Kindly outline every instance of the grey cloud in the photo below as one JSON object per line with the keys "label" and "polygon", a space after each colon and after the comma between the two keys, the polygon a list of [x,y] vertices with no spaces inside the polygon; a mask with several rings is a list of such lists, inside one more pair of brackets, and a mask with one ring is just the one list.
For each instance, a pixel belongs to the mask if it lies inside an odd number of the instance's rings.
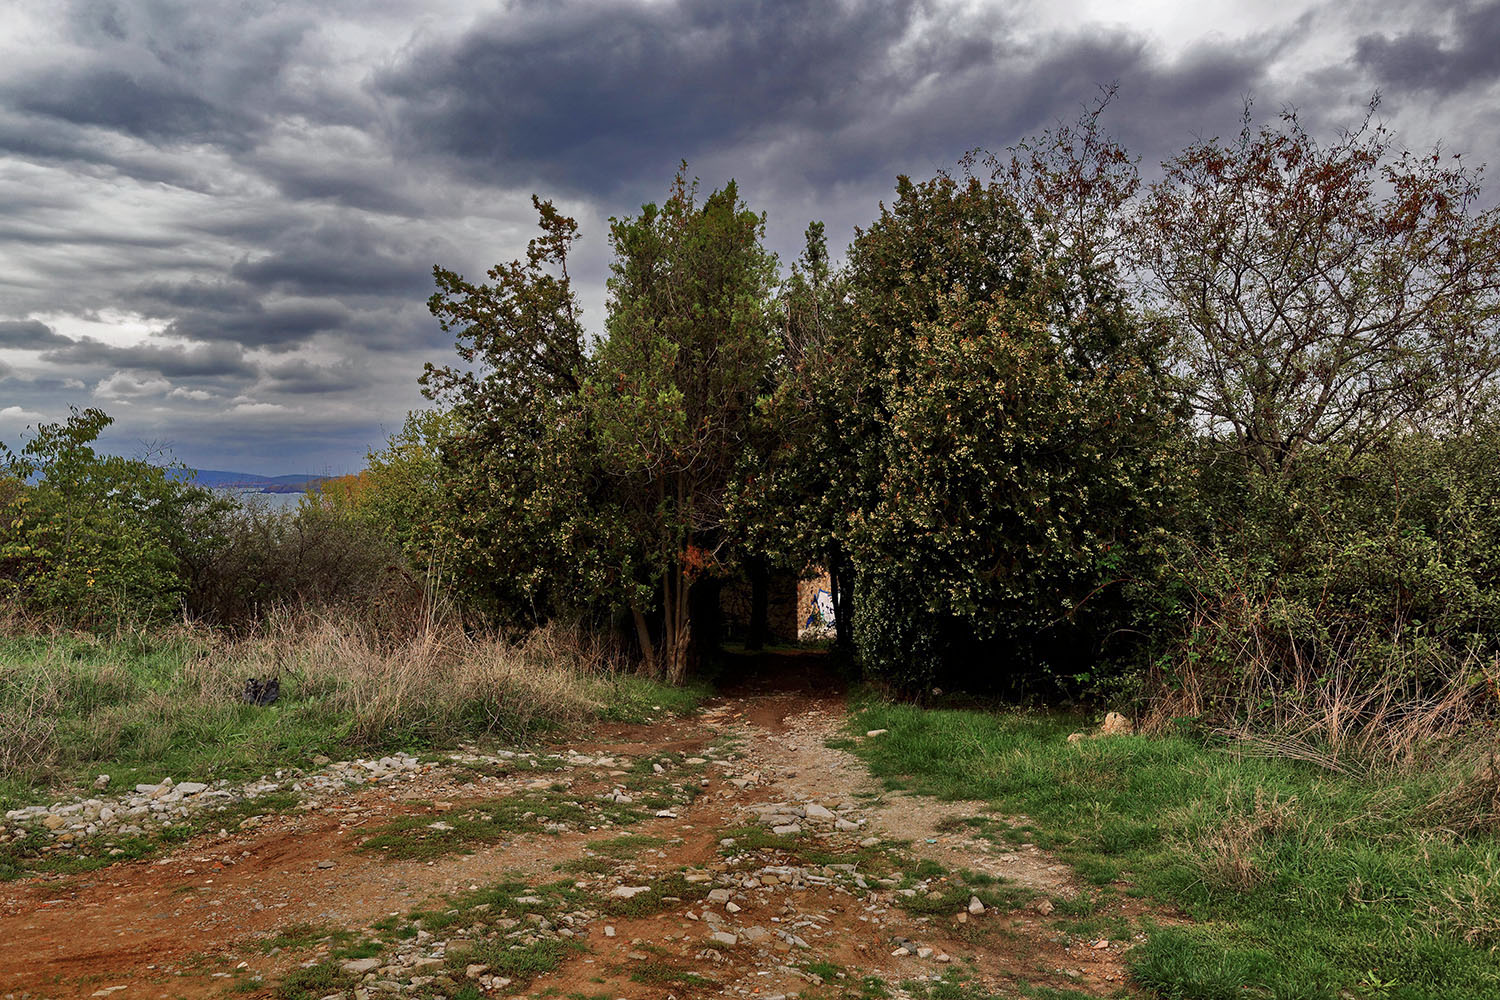
{"label": "grey cloud", "polygon": [[0,348],[41,349],[50,347],[71,345],[73,341],[69,338],[58,334],[45,324],[36,320],[10,320],[0,322]]}
{"label": "grey cloud", "polygon": [[893,51],[928,4],[886,2],[870,5],[761,3],[747,17],[745,9],[712,0],[677,0],[668,3],[512,4],[459,39],[418,48],[376,81],[381,92],[398,101],[399,140],[412,155],[435,151],[470,165],[474,174],[524,184],[541,178],[582,190],[607,191],[642,174],[668,175],[678,156],[694,157],[713,144],[743,139],[759,126],[777,120],[787,127],[836,127],[854,104],[879,109],[925,73],[962,71],[966,62],[991,58],[996,44],[978,31],[951,50],[933,40],[912,53],[909,67],[898,64]]}
{"label": "grey cloud", "polygon": [[1162,62],[1140,33],[1083,26],[1064,32],[1025,38],[994,8],[950,8],[923,2],[888,2],[870,5],[765,3],[746,9],[714,0],[553,5],[513,4],[457,39],[411,49],[403,61],[376,78],[376,87],[395,102],[396,140],[409,157],[443,156],[471,177],[617,199],[664,186],[679,158],[739,176],[760,173],[776,188],[888,185],[894,173],[949,166],[967,147],[1008,141],[1074,113],[1099,84],[1115,80],[1144,107],[1146,126],[1135,131],[1152,143],[1168,128],[1181,133],[1201,124],[1183,114],[1217,102],[1228,117],[1239,97],[1261,83],[1270,53],[1297,33],[1294,25],[1254,38],[1203,41],[1172,62]]}
{"label": "grey cloud", "polygon": [[203,309],[184,312],[171,321],[164,332],[168,335],[185,339],[230,342],[250,347],[265,347],[273,349],[288,349],[318,333],[342,329],[348,324],[349,311],[333,300],[264,306],[255,301],[240,309],[224,310]]}
{"label": "grey cloud", "polygon": [[368,225],[327,224],[285,238],[284,244],[266,255],[240,260],[230,270],[231,277],[252,285],[302,295],[415,295],[430,287],[431,260],[410,248],[400,247],[394,235]]}
{"label": "grey cloud", "polygon": [[197,347],[167,346],[148,344],[130,347],[117,347],[86,338],[42,354],[41,359],[50,363],[89,366],[105,366],[123,370],[148,371],[168,377],[250,375],[255,371],[245,360],[242,349],[235,345],[211,344]]}
{"label": "grey cloud", "polygon": [[300,395],[340,392],[359,388],[366,384],[366,375],[349,362],[328,365],[320,365],[301,360],[295,360],[285,363],[266,366],[265,372],[274,391]]}
{"label": "grey cloud", "polygon": [[241,112],[213,104],[178,81],[143,79],[120,69],[86,69],[67,76],[39,81],[10,95],[13,104],[22,110],[79,125],[100,126],[152,141],[181,141],[225,143],[242,146],[253,121]]}
{"label": "grey cloud", "polygon": [[1356,40],[1355,60],[1359,65],[1372,72],[1381,84],[1415,90],[1430,90],[1443,95],[1455,94],[1472,86],[1491,83],[1500,77],[1500,3],[1460,3],[1453,5],[1451,34],[1447,36],[1428,30],[1413,30],[1395,35],[1369,33]]}

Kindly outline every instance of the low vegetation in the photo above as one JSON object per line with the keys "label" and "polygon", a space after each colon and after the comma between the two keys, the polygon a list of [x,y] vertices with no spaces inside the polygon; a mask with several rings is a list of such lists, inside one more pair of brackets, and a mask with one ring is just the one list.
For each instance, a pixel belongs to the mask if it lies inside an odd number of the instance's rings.
{"label": "low vegetation", "polygon": [[[667,688],[620,668],[606,645],[557,625],[533,632],[517,643],[438,624],[395,638],[342,618],[278,616],[250,636],[239,637],[199,628],[102,638],[76,634],[42,634],[0,640],[0,803],[7,808],[37,799],[51,787],[88,787],[98,773],[110,774],[113,789],[170,778],[181,780],[247,779],[290,766],[310,767],[318,755],[329,758],[453,745],[456,740],[489,736],[518,741],[599,719],[638,721],[692,708],[702,688]],[[252,706],[241,699],[247,677],[279,677],[281,696],[272,706]]]}
{"label": "low vegetation", "polygon": [[[1142,897],[1162,908],[1166,923],[1142,925],[1148,940],[1131,953],[1136,978],[1163,997],[1215,1000],[1253,996],[1315,1000],[1350,997],[1456,1000],[1500,992],[1500,841],[1491,825],[1476,833],[1474,818],[1456,812],[1456,799],[1491,811],[1496,781],[1489,747],[1452,748],[1442,761],[1373,775],[1339,773],[1305,760],[1179,735],[1102,737],[1068,742],[1078,718],[1030,713],[921,709],[906,705],[871,704],[858,714],[854,729],[889,731],[854,744],[873,771],[891,784],[944,798],[989,800],[994,811],[973,818],[973,829],[1004,844],[1027,840],[1061,853],[1089,883]],[[1024,828],[1012,830],[1006,816],[1026,816]]]}

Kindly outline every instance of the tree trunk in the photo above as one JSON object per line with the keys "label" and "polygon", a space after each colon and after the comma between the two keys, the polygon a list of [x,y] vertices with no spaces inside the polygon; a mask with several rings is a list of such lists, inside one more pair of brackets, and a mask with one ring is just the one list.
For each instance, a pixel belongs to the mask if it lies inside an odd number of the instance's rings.
{"label": "tree trunk", "polygon": [[651,639],[649,627],[644,614],[637,607],[632,607],[631,612],[644,665],[647,673],[652,676],[660,676],[659,666],[655,649]]}
{"label": "tree trunk", "polygon": [[769,633],[768,616],[769,582],[769,568],[765,559],[759,556],[752,556],[746,560],[746,567],[750,578],[751,590],[751,607],[746,646],[747,650],[758,651],[764,648]]}

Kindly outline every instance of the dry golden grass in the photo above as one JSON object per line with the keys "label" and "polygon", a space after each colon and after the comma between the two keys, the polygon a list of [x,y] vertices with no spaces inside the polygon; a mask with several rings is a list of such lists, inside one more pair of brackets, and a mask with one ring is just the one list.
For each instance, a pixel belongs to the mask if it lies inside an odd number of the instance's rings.
{"label": "dry golden grass", "polygon": [[[254,632],[238,636],[194,625],[109,638],[42,632],[0,638],[0,801],[40,794],[46,785],[88,780],[101,771],[141,770],[149,781],[165,775],[252,774],[305,762],[310,756],[444,745],[486,735],[517,741],[542,731],[567,731],[595,718],[643,719],[665,709],[685,711],[697,700],[693,691],[666,688],[632,674],[605,640],[585,630],[553,623],[516,640],[467,633],[453,620],[429,614],[394,631],[347,615],[271,614]],[[279,679],[282,699],[272,709],[246,705],[241,697],[249,677]]]}
{"label": "dry golden grass", "polygon": [[522,733],[539,723],[577,723],[602,709],[600,680],[617,672],[618,662],[595,635],[554,623],[536,630],[517,643],[493,636],[472,636],[455,624],[437,620],[396,639],[343,618],[274,616],[257,635],[219,647],[187,669],[188,682],[205,695],[242,684],[247,676],[274,676],[299,697],[319,699],[334,711],[350,713],[355,723],[350,739],[357,745],[373,743],[389,732],[418,728],[435,734],[445,731]]}

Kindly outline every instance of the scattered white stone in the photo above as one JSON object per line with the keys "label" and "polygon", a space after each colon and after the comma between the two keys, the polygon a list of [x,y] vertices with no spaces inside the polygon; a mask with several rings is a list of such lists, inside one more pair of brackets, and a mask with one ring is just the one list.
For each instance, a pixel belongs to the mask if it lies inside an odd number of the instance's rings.
{"label": "scattered white stone", "polygon": [[733,946],[737,944],[737,937],[735,934],[723,931],[715,931],[708,936],[710,941],[727,946]]}
{"label": "scattered white stone", "polygon": [[971,896],[968,906],[968,912],[973,915],[980,915],[985,911],[985,907],[981,900],[976,896]]}
{"label": "scattered white stone", "polygon": [[872,738],[887,734],[890,730],[882,728],[880,729],[867,730],[866,737]]}
{"label": "scattered white stone", "polygon": [[613,889],[610,894],[613,898],[630,899],[642,893],[649,891],[649,887],[645,886],[620,886]]}

